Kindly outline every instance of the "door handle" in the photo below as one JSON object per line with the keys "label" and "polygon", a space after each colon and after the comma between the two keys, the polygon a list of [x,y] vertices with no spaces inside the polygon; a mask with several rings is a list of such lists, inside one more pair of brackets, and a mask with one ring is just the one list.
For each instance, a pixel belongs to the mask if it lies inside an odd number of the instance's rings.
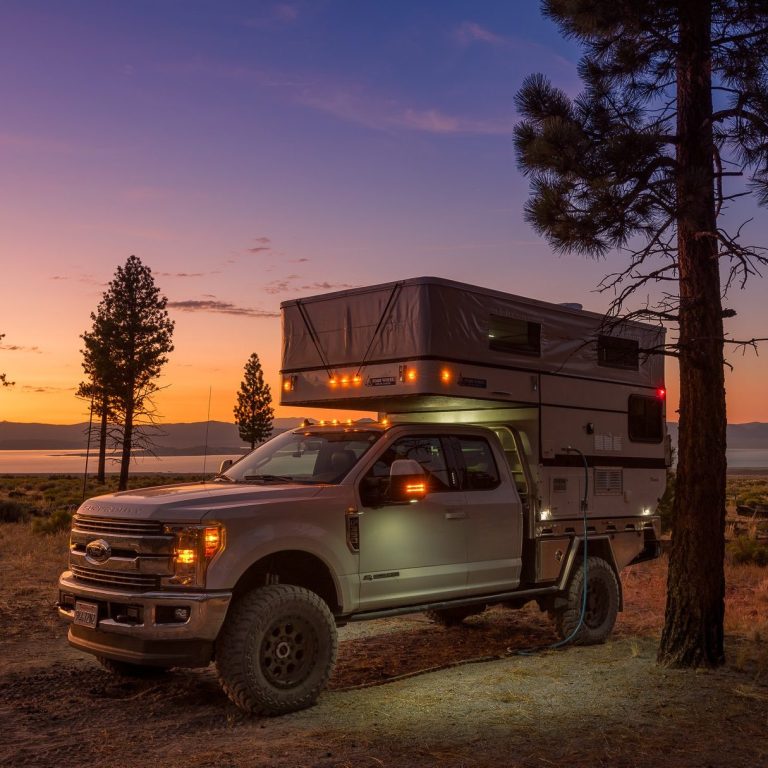
{"label": "door handle", "polygon": [[467,515],[465,511],[461,510],[454,510],[456,511],[446,512],[445,515],[445,519],[451,520],[452,519],[466,519]]}

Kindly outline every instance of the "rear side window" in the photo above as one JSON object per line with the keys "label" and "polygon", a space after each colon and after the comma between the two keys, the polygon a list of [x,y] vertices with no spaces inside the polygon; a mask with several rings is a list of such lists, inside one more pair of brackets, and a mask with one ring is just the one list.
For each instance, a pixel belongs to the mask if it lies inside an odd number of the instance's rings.
{"label": "rear side window", "polygon": [[500,482],[498,469],[489,443],[484,438],[476,437],[462,437],[455,438],[460,454],[460,472],[462,479],[461,487],[465,490],[484,490],[496,488]]}
{"label": "rear side window", "polygon": [[630,395],[628,405],[628,433],[631,441],[657,443],[663,441],[663,400],[659,398],[636,395]]}

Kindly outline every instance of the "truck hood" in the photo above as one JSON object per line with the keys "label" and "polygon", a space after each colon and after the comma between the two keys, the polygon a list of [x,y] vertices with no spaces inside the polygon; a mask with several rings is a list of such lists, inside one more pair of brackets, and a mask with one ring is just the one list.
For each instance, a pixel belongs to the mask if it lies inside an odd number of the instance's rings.
{"label": "truck hood", "polygon": [[328,490],[335,491],[337,487],[298,484],[262,485],[240,485],[217,483],[194,483],[152,487],[95,497],[83,503],[78,510],[78,514],[110,518],[152,520],[159,520],[171,522],[199,522],[206,518],[213,520],[231,510],[247,507],[290,503],[311,498]]}

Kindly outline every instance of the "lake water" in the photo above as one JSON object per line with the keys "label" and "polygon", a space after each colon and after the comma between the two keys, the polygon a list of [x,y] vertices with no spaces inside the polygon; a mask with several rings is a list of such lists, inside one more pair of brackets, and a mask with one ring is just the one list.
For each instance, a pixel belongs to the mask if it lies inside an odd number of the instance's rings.
{"label": "lake water", "polygon": [[[82,474],[85,468],[85,456],[83,450],[0,450],[0,474]],[[130,470],[131,474],[154,473],[192,473],[201,474],[203,470],[203,456],[181,456],[137,457],[131,463]],[[768,469],[768,449],[729,449],[727,453],[728,466],[732,469],[747,468],[761,468]],[[230,455],[209,455],[205,460],[205,472],[210,474],[216,471],[223,460],[238,456]],[[111,473],[119,472],[119,462],[108,460],[107,471]],[[89,462],[89,474],[95,472],[97,464],[97,456],[91,455]]]}
{"label": "lake water", "polygon": [[[0,450],[0,474],[83,474],[85,467],[85,453],[81,450]],[[155,457],[150,456],[133,458],[130,467],[130,474],[167,473],[188,473],[203,474],[204,457],[200,455],[191,456],[175,455]],[[237,455],[208,455],[205,459],[205,473],[210,474],[216,471],[224,459],[237,458]],[[107,459],[107,473],[119,473],[119,460]],[[96,472],[98,455],[91,454],[88,464],[89,475]]]}

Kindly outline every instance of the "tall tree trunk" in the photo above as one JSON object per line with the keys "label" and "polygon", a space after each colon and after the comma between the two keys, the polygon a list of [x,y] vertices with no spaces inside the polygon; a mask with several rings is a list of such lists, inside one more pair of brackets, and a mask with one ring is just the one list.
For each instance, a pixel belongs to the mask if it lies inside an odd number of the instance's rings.
{"label": "tall tree trunk", "polygon": [[108,411],[106,397],[104,397],[101,404],[100,413],[99,453],[98,457],[97,482],[104,484],[106,480],[105,476],[106,466],[106,445],[107,441]]}
{"label": "tall tree trunk", "polygon": [[127,488],[129,469],[131,457],[133,423],[134,411],[133,389],[132,386],[125,407],[122,451],[120,473],[118,490],[126,490]]}
{"label": "tall tree trunk", "polygon": [[678,463],[665,621],[658,657],[660,663],[671,666],[710,667],[723,664],[725,478],[726,416],[723,364],[723,329],[713,182],[713,161],[711,75],[711,3],[686,0],[680,3],[679,50],[677,68],[677,157],[679,168],[677,193],[680,294],[680,397]]}

